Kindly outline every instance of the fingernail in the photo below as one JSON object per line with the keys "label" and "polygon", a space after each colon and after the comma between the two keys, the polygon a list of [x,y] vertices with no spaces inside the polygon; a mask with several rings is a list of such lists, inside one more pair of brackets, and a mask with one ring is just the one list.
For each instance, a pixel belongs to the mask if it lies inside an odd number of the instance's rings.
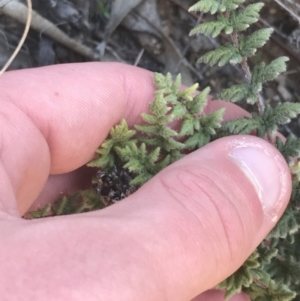
{"label": "fingernail", "polygon": [[247,143],[248,139],[244,138],[234,145],[234,146],[229,152],[229,157],[243,172],[251,182],[253,185],[261,202],[264,211],[275,223],[278,218],[278,213],[283,205],[284,200],[287,192],[287,180],[291,177],[285,165],[286,165],[283,158],[277,150],[270,145],[265,145],[265,148],[262,143],[256,143],[252,141]]}

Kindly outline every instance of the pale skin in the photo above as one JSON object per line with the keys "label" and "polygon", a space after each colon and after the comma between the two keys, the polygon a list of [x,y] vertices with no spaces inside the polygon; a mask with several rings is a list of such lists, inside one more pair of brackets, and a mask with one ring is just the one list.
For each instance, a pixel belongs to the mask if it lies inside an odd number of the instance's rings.
{"label": "pale skin", "polygon": [[[86,186],[91,176],[90,170],[81,167],[93,158],[96,148],[103,142],[112,126],[124,118],[132,125],[140,121],[140,113],[146,111],[154,93],[152,72],[120,64],[100,63],[89,63],[57,66],[5,73],[0,79],[0,152],[1,156],[0,171],[0,293],[2,301],[55,301],[76,300],[173,301],[206,300],[223,301],[223,292],[210,289],[235,271],[246,259],[267,234],[275,224],[264,214],[255,189],[243,172],[227,158],[224,152],[237,138],[229,137],[217,141],[175,163],[159,174],[135,193],[120,203],[104,210],[77,215],[26,221],[20,218],[26,211],[55,200],[63,193],[71,193]],[[291,181],[286,163],[282,157],[277,162],[284,173],[285,194],[281,198],[276,214],[280,216],[287,204],[291,191]],[[243,116],[247,113],[233,104],[217,101],[208,103],[207,112],[211,112],[221,107],[226,107],[225,120]],[[254,142],[277,155],[277,151],[265,141],[252,137],[245,137],[247,141]],[[243,294],[239,294],[231,300],[240,301],[249,299]],[[279,185],[277,176],[272,173],[273,185]]]}

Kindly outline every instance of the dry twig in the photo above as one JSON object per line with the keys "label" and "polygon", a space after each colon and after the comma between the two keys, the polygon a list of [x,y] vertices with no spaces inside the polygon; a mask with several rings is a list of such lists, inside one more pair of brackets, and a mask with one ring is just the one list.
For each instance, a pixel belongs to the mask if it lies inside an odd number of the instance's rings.
{"label": "dry twig", "polygon": [[[79,43],[65,34],[61,30],[56,27],[56,25],[44,18],[32,9],[32,18],[30,26],[31,28],[43,33],[50,37],[54,40],[58,42],[76,52],[92,60],[97,60],[98,58],[94,51],[86,46]],[[9,16],[19,22],[25,24],[27,21],[28,8],[25,5],[17,1],[10,1],[2,8],[2,12],[6,15]]]}
{"label": "dry twig", "polygon": [[295,0],[274,0],[283,8],[296,20],[300,23],[300,5],[298,2],[297,4]]}
{"label": "dry twig", "polygon": [[31,0],[27,0],[27,14],[26,18],[25,27],[23,34],[20,40],[18,45],[13,53],[9,59],[0,71],[0,75],[1,75],[5,72],[17,55],[22,47],[25,41],[29,31],[32,18],[32,2]]}

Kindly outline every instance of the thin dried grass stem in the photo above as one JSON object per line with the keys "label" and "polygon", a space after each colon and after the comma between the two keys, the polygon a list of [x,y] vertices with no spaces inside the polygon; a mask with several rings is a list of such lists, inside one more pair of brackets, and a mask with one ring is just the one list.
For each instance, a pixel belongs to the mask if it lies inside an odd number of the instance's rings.
{"label": "thin dried grass stem", "polygon": [[298,3],[294,0],[275,0],[275,2],[281,6],[284,9],[296,20],[300,23],[300,4]]}
{"label": "thin dried grass stem", "polygon": [[3,67],[0,72],[0,76],[5,72],[15,58],[19,52],[25,41],[29,31],[32,18],[32,2],[31,0],[27,0],[27,8],[28,6],[27,14],[27,18],[24,31],[22,36],[17,47],[9,59]]}

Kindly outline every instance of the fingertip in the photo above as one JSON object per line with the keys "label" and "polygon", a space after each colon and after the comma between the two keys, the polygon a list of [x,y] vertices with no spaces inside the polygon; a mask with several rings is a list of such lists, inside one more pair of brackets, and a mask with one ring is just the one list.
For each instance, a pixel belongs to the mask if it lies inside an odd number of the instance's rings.
{"label": "fingertip", "polygon": [[[60,174],[72,171],[87,163],[94,155],[95,151],[106,137],[111,127],[124,118],[133,124],[140,117],[140,113],[145,111],[154,94],[153,76],[151,72],[135,67],[122,64],[104,63],[87,63],[59,65],[8,72],[1,77],[0,85],[1,97],[1,120],[2,128],[6,128],[1,137],[2,153],[7,155],[2,158],[12,185],[18,201],[20,211],[24,213],[38,195],[50,174]],[[12,202],[10,198],[7,202]]]}
{"label": "fingertip", "polygon": [[[95,150],[107,136],[111,127],[124,118],[132,125],[140,119],[140,113],[146,111],[149,103],[154,97],[153,73],[140,68],[118,63],[82,63],[51,66],[5,73],[0,83],[0,90],[4,98],[9,98],[10,102],[16,104],[32,121],[45,138],[49,146],[51,159],[51,173],[56,174],[69,172],[78,168],[88,162],[93,156]],[[13,88],[18,84],[18,89]]]}

